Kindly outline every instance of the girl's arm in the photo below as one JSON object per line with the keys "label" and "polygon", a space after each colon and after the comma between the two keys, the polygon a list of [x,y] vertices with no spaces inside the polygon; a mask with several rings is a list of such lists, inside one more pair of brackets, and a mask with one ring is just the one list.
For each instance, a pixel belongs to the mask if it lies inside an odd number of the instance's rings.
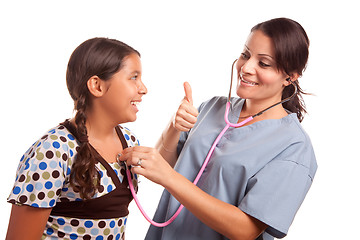
{"label": "girl's arm", "polygon": [[34,240],[40,240],[43,233],[52,208],[39,208],[27,206],[26,205],[20,206],[13,204],[12,207],[6,238],[6,240],[17,240],[21,239]]}
{"label": "girl's arm", "polygon": [[243,212],[237,207],[217,199],[206,193],[173,169],[162,157],[157,150],[150,148],[137,146],[132,148],[128,148],[124,150],[120,160],[127,161],[127,165],[132,165],[136,166],[139,159],[142,159],[141,166],[132,168],[134,173],[143,175],[150,180],[159,184],[166,188],[171,194],[201,221],[208,226],[223,235],[230,239],[254,239],[266,229],[267,225]]}

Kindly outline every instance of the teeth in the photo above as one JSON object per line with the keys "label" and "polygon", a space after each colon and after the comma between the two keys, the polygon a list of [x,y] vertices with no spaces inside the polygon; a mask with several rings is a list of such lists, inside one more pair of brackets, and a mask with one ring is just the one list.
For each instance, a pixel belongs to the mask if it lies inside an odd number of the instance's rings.
{"label": "teeth", "polygon": [[134,102],[136,101],[130,103],[133,105],[137,106],[141,103],[137,102]]}
{"label": "teeth", "polygon": [[241,79],[244,83],[249,84],[254,86],[258,84],[256,83],[247,81],[242,78]]}

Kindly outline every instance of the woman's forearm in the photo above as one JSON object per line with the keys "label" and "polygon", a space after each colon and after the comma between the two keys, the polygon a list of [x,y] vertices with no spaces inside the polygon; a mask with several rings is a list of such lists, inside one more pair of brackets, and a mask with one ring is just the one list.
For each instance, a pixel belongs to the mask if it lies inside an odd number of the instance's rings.
{"label": "woman's forearm", "polygon": [[243,212],[237,207],[222,201],[206,193],[189,181],[182,175],[174,171],[171,176],[166,182],[162,184],[167,190],[193,214],[202,222],[211,228],[230,239],[254,239],[264,231],[267,225]]}
{"label": "woman's forearm", "polygon": [[155,147],[166,161],[167,161],[173,168],[177,160],[177,152],[176,150],[180,135],[181,132],[174,127],[173,126],[173,120],[172,120],[165,129],[161,135],[161,136],[155,146]]}

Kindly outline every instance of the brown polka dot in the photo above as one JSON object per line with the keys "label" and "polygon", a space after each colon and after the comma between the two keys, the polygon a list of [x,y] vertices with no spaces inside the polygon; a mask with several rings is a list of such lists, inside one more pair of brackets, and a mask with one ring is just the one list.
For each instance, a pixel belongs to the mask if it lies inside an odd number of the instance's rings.
{"label": "brown polka dot", "polygon": [[54,178],[58,178],[60,175],[59,171],[56,170],[52,172],[53,179]]}
{"label": "brown polka dot", "polygon": [[134,143],[136,139],[133,135],[132,136],[131,134],[131,139]]}
{"label": "brown polka dot", "polygon": [[38,192],[38,199],[40,200],[44,199],[46,195],[45,194],[44,192],[40,192],[39,194]]}
{"label": "brown polka dot", "polygon": [[98,224],[99,229],[100,228],[104,228],[106,225],[105,221],[100,221]]}
{"label": "brown polka dot", "polygon": [[60,231],[58,231],[57,235],[59,236],[57,237],[63,238],[65,235],[66,234]]}
{"label": "brown polka dot", "polygon": [[119,219],[118,224],[119,227],[122,225],[123,221],[122,219]]}
{"label": "brown polka dot", "polygon": [[48,137],[48,135],[45,135],[40,139],[44,139]]}
{"label": "brown polka dot", "polygon": [[62,158],[65,162],[68,158],[67,153],[66,155],[65,152],[62,156]]}
{"label": "brown polka dot", "polygon": [[47,151],[45,155],[47,156],[45,157],[49,159],[53,158],[54,154],[52,151]]}
{"label": "brown polka dot", "polygon": [[91,236],[89,235],[84,235],[83,238],[83,240],[90,240],[91,238]]}
{"label": "brown polka dot", "polygon": [[35,182],[36,181],[40,179],[40,175],[38,173],[34,173],[32,176],[32,178]]}
{"label": "brown polka dot", "polygon": [[75,219],[74,219],[70,221],[70,224],[73,226],[78,226],[79,225],[79,221]]}
{"label": "brown polka dot", "polygon": [[23,195],[19,198],[19,202],[21,203],[25,203],[27,200],[28,199],[27,196]]}
{"label": "brown polka dot", "polygon": [[107,238],[107,240],[113,240],[114,238],[114,236],[113,235],[109,235]]}
{"label": "brown polka dot", "polygon": [[60,139],[61,141],[66,142],[67,140],[65,137],[61,136]]}
{"label": "brown polka dot", "polygon": [[19,179],[19,182],[21,182],[25,181],[26,177],[25,175],[21,175]]}

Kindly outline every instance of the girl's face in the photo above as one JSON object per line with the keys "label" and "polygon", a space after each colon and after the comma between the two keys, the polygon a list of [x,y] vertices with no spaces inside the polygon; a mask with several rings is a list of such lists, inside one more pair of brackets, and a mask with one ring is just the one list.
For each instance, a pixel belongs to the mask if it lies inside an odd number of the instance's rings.
{"label": "girl's face", "polygon": [[264,35],[262,31],[257,30],[250,33],[240,57],[237,62],[236,66],[238,73],[237,95],[242,98],[254,101],[268,101],[273,102],[280,101],[282,93],[284,87],[290,83],[286,79],[288,76],[283,72],[278,71],[275,60],[275,52],[272,41],[270,38]]}
{"label": "girl's face", "polygon": [[136,114],[138,111],[137,105],[142,101],[141,97],[147,93],[147,89],[143,83],[141,79],[142,68],[140,58],[137,54],[132,54],[123,59],[123,66],[120,71],[119,71],[112,76],[113,77],[106,82],[107,86],[107,90],[102,99],[102,108],[115,120],[120,123],[130,122],[135,121],[137,117]]}

